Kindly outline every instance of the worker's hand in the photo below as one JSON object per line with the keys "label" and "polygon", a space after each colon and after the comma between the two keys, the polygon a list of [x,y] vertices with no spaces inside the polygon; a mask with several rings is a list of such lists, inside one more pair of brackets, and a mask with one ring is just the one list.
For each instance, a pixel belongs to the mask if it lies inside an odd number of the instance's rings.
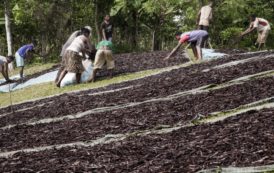
{"label": "worker's hand", "polygon": [[243,39],[244,35],[242,33],[236,38],[236,42],[239,42]]}
{"label": "worker's hand", "polygon": [[244,34],[245,33],[240,33],[239,38],[243,38]]}

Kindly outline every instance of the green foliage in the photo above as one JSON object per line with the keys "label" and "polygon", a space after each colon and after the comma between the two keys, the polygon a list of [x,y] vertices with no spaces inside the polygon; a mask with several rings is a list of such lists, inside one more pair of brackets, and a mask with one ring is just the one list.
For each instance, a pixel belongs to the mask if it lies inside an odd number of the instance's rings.
{"label": "green foliage", "polygon": [[[158,49],[170,49],[174,44],[174,34],[177,30],[184,31],[189,31],[197,28],[196,24],[197,14],[201,6],[209,2],[209,0],[197,0],[193,1],[187,0],[95,0],[88,1],[64,0],[10,0],[12,28],[12,33],[15,52],[21,46],[34,40],[36,40],[38,44],[37,50],[42,54],[46,54],[47,60],[57,59],[62,46],[68,37],[73,31],[77,30],[86,25],[92,26],[93,30],[93,41],[97,36],[95,32],[102,21],[105,14],[110,14],[114,25],[114,41],[118,52],[142,50],[150,50],[154,43]],[[213,13],[213,19],[211,23],[209,32],[212,44],[218,47],[235,47],[252,48],[257,35],[254,31],[236,45],[232,43],[235,36],[248,27],[249,23],[248,16],[253,13],[260,17],[267,19],[270,23],[274,23],[274,1],[264,0],[247,0],[243,1],[233,0],[214,0]],[[4,9],[3,4],[0,4],[0,27],[1,53],[6,52],[5,39],[4,14]],[[269,48],[274,47],[274,35],[271,32],[267,43]],[[95,8],[98,7],[97,14]],[[175,15],[178,20],[174,20]]]}
{"label": "green foliage", "polygon": [[0,25],[5,25],[5,18],[0,18]]}
{"label": "green foliage", "polygon": [[132,51],[131,48],[132,47],[128,44],[125,44],[121,43],[119,44],[115,44],[113,49],[113,53],[117,54],[122,53],[126,53]]}
{"label": "green foliage", "polygon": [[235,27],[231,27],[226,29],[222,31],[221,31],[220,35],[222,40],[225,42],[226,42],[232,39],[236,39],[241,33],[242,31],[243,33],[243,28]]}

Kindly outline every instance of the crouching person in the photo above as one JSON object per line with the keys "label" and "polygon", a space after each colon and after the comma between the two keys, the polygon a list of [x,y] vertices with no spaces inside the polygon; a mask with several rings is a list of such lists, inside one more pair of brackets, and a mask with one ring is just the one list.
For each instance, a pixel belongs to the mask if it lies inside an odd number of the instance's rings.
{"label": "crouching person", "polygon": [[5,57],[4,56],[0,56],[0,71],[5,79],[7,83],[8,82],[12,82],[13,81],[9,79],[8,70],[8,64],[12,62],[12,60],[13,62],[15,58],[13,56],[9,56]]}
{"label": "crouching person", "polygon": [[17,68],[18,67],[20,68],[20,72],[19,72],[21,80],[23,77],[23,73],[25,64],[25,60],[29,59],[29,60],[33,57],[34,49],[34,44],[32,43],[30,44],[28,44],[23,46],[19,48],[15,54]]}
{"label": "crouching person", "polygon": [[187,43],[191,43],[192,50],[195,57],[197,61],[203,60],[202,59],[202,47],[203,47],[205,42],[208,38],[208,32],[203,30],[195,30],[191,31],[183,33],[176,33],[176,39],[179,40],[178,44],[172,51],[164,60],[168,60],[171,57],[178,51],[182,44]]}
{"label": "crouching person", "polygon": [[88,81],[89,82],[95,82],[96,74],[98,71],[98,70],[102,69],[105,63],[106,63],[107,68],[109,71],[109,77],[112,77],[113,70],[115,66],[115,65],[112,52],[113,48],[113,45],[111,41],[103,40],[98,44],[96,48],[97,50],[94,63],[93,71],[91,77]]}

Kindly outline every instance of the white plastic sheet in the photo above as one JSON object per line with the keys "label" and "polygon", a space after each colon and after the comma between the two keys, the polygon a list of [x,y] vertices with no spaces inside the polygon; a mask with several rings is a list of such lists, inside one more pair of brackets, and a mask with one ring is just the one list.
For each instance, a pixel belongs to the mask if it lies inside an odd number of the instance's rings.
{"label": "white plastic sheet", "polygon": [[227,54],[215,52],[215,50],[213,49],[202,49],[203,59],[210,59],[217,58],[221,58]]}
{"label": "white plastic sheet", "polygon": [[[87,60],[83,61],[83,64],[85,68],[85,71],[82,73],[81,78],[81,83],[87,82],[87,81],[90,77],[92,75],[93,65],[92,67],[92,62],[90,60]],[[71,72],[67,73],[63,80],[62,81],[60,85],[62,87],[74,84],[76,83],[76,73],[69,73]]]}

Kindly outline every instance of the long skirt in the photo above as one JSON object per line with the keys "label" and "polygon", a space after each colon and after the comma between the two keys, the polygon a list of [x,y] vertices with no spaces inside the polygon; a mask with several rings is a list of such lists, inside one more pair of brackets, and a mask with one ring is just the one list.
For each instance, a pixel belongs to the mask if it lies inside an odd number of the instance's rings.
{"label": "long skirt", "polygon": [[84,67],[82,63],[82,58],[78,53],[71,51],[67,50],[63,59],[64,59],[62,63],[65,67],[66,71],[74,73],[83,73],[81,72],[85,71]]}

